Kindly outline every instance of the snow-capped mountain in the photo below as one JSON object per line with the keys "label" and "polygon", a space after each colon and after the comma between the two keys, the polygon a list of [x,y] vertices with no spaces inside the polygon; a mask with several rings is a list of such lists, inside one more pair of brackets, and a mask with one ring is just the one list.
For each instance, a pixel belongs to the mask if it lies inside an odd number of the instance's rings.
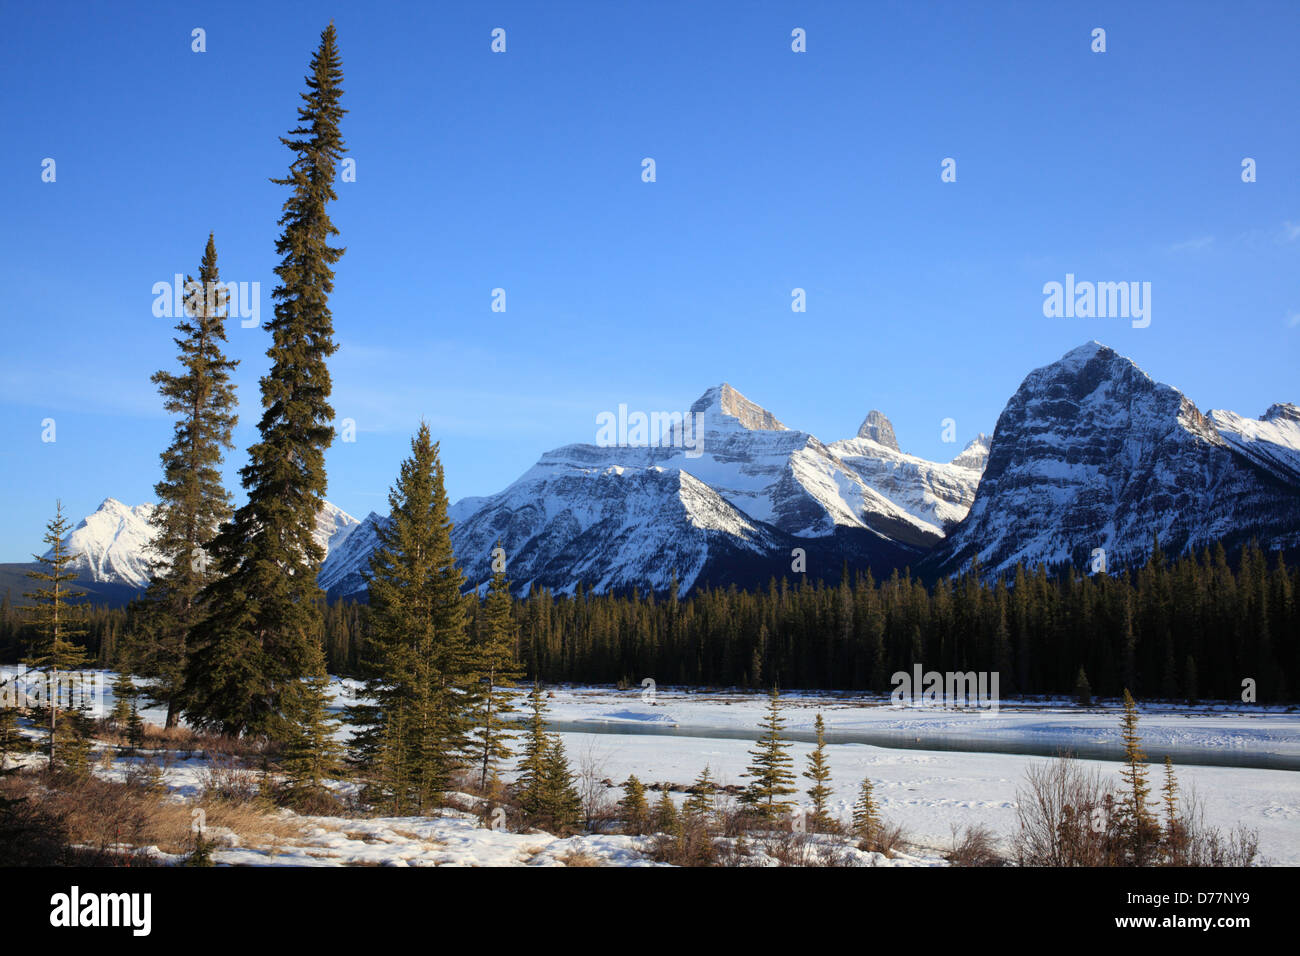
{"label": "snow-capped mountain", "polygon": [[[567,593],[580,582],[591,590],[668,589],[675,574],[682,593],[697,583],[755,583],[790,574],[793,548],[804,548],[810,573],[837,574],[842,560],[886,570],[915,558],[943,537],[945,525],[963,517],[979,480],[979,470],[962,464],[936,464],[900,452],[888,419],[874,411],[855,440],[827,445],[807,432],[794,430],[726,383],[706,391],[690,408],[691,423],[671,426],[666,443],[639,446],[574,444],[547,453],[519,479],[497,495],[463,500],[451,508],[453,546],[469,582],[480,587],[491,575],[492,551],[499,540],[508,555],[508,575],[520,592],[536,585]],[[323,566],[320,581],[334,595],[360,593],[377,523],[385,519],[373,514]]]}
{"label": "snow-capped mountain", "polygon": [[[150,521],[155,509],[154,504],[143,504],[132,507],[112,497],[105,499],[95,512],[78,522],[64,539],[65,552],[76,556],[69,566],[90,580],[123,583],[142,588],[150,579],[150,563],[156,557],[149,546],[154,534]],[[45,556],[52,555],[52,548]]]}
{"label": "snow-capped mountain", "polygon": [[1022,560],[1027,566],[1066,561],[1085,567],[1094,548],[1105,549],[1110,560],[1142,560],[1156,535],[1167,554],[1220,541],[1230,548],[1255,536],[1264,547],[1295,547],[1300,541],[1300,411],[1293,405],[1275,405],[1257,422],[1226,412],[1203,413],[1177,388],[1155,382],[1133,362],[1095,341],[1070,351],[1061,360],[1030,373],[1000,415],[971,512],[932,558],[936,567],[952,572],[977,557],[987,574],[1005,572]]}
{"label": "snow-capped mountain", "polygon": [[[94,512],[77,523],[64,540],[66,551],[75,556],[71,564],[83,578],[98,582],[122,583],[142,589],[150,579],[150,563],[157,558],[150,545],[155,533],[151,520],[157,505],[147,503],[131,507],[112,497],[105,499]],[[327,501],[317,517],[314,539],[328,553],[340,547],[361,522]]]}
{"label": "snow-capped mountain", "polygon": [[942,536],[965,517],[973,501],[987,455],[987,438],[982,434],[974,440],[950,463],[935,463],[901,452],[891,424],[881,412],[872,410],[854,438],[834,442],[828,447],[867,484],[905,509],[914,518],[925,523],[935,535]]}
{"label": "snow-capped mountain", "polygon": [[[883,574],[908,564],[933,573],[959,570],[977,556],[986,574],[1003,573],[1020,561],[1085,565],[1094,548],[1106,549],[1110,563],[1142,558],[1156,535],[1168,553],[1221,540],[1230,548],[1255,536],[1267,547],[1300,547],[1300,407],[1276,404],[1257,420],[1221,410],[1203,414],[1177,389],[1155,382],[1130,360],[1093,341],[1029,375],[1003,410],[992,439],[981,433],[948,463],[928,461],[903,451],[888,417],[873,409],[853,437],[828,443],[790,426],[725,383],[709,389],[653,443],[572,444],[547,452],[520,478],[495,495],[462,499],[450,508],[453,547],[470,586],[482,588],[492,575],[493,551],[499,541],[506,551],[508,575],[518,594],[539,586],[566,593],[576,589],[666,591],[675,577],[682,593],[700,584],[750,586],[793,574],[794,549],[803,549],[808,574],[833,580],[843,562]],[[110,498],[67,539],[87,577],[142,586],[147,580],[150,505],[130,508]],[[334,597],[364,597],[369,560],[387,517],[373,513],[360,522],[328,502],[318,520],[316,539],[327,551],[318,581]]]}

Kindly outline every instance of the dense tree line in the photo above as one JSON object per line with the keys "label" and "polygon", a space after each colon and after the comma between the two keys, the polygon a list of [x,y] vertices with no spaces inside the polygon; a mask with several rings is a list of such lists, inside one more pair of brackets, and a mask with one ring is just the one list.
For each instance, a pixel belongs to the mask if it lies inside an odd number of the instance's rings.
{"label": "dense tree line", "polygon": [[1126,687],[1141,697],[1242,699],[1244,678],[1257,681],[1258,701],[1291,699],[1300,683],[1300,620],[1294,599],[1300,576],[1277,555],[1272,560],[1255,545],[1245,548],[1234,569],[1221,547],[1169,562],[1156,544],[1145,566],[1127,573],[1086,575],[1017,568],[1011,581],[984,582],[978,568],[927,587],[904,571],[878,583],[868,574],[844,574],[838,585],[773,580],[764,591],[704,590],[685,600],[583,595],[558,599],[541,589],[517,604],[521,659],[530,673],[545,681],[630,682],[652,677],[662,683],[888,691],[892,673],[920,664],[928,671],[998,671],[1001,693],[1074,694],[1082,668],[1094,693],[1118,697]]}
{"label": "dense tree line", "polygon": [[[541,588],[509,604],[509,623],[489,624],[487,602],[470,600],[465,633],[474,647],[513,628],[515,660],[530,681],[638,684],[646,676],[663,683],[733,686],[890,691],[890,675],[920,662],[926,670],[998,670],[1001,694],[1076,694],[1082,668],[1092,694],[1118,698],[1126,687],[1140,698],[1241,700],[1243,678],[1256,680],[1259,702],[1294,700],[1300,685],[1300,615],[1296,603],[1300,569],[1252,545],[1231,561],[1221,546],[1169,561],[1157,549],[1138,570],[1097,575],[1018,568],[1009,581],[981,582],[974,571],[927,586],[903,571],[877,583],[869,573],[848,575],[839,585],[774,580],[765,590],[705,589],[679,600],[648,595],[554,595]],[[329,673],[361,676],[371,611],[364,602],[338,601],[323,608],[324,650]],[[118,665],[123,637],[137,624],[130,610],[73,606],[69,610],[87,630],[81,641],[100,666]],[[21,618],[6,596],[0,599],[0,652],[6,661],[17,660],[23,645]],[[505,613],[499,596],[494,614]]]}
{"label": "dense tree line", "polygon": [[[638,683],[647,676],[665,684],[890,691],[890,675],[919,663],[928,671],[998,671],[1001,694],[1076,694],[1082,669],[1091,693],[1118,698],[1126,687],[1141,698],[1242,700],[1244,679],[1255,680],[1259,702],[1293,700],[1300,685],[1300,616],[1295,601],[1300,569],[1289,567],[1282,555],[1249,545],[1232,562],[1221,546],[1169,561],[1156,544],[1143,567],[1109,574],[1017,568],[1009,580],[986,581],[977,568],[927,587],[904,570],[879,583],[869,573],[844,575],[838,585],[774,579],[762,590],[703,589],[681,600],[638,594],[557,596],[541,588],[513,602],[518,660],[528,676],[545,682]],[[368,625],[364,604],[336,603],[326,615],[331,671],[351,674]],[[472,638],[482,625],[482,607],[468,622]]]}

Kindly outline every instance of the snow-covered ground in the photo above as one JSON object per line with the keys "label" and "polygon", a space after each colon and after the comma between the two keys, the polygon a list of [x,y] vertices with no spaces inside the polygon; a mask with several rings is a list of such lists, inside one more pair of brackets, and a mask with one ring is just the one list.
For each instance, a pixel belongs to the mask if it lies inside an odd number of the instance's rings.
{"label": "snow-covered ground", "polygon": [[[889,706],[887,699],[793,693],[782,697],[782,713],[788,735],[811,739],[816,714],[823,714],[829,740],[859,734],[894,740],[894,747],[860,743],[827,743],[834,791],[832,811],[847,820],[862,777],[870,775],[885,819],[902,824],[915,841],[942,849],[951,843],[951,826],[987,825],[1004,838],[1016,830],[1016,797],[1028,767],[1053,758],[1028,754],[946,750],[947,741],[986,741],[988,746],[1078,750],[1087,745],[1119,748],[1119,713],[1114,703],[1085,709],[1063,701],[1001,707],[997,715]],[[719,783],[740,784],[767,700],[763,694],[657,690],[651,703],[636,690],[552,688],[549,713],[562,725],[566,748],[575,767],[589,756],[602,764],[601,775],[617,782],[633,772],[646,781],[688,784],[707,764]],[[1210,708],[1165,707],[1145,710],[1139,726],[1155,778],[1166,750],[1173,752],[1180,787],[1193,790],[1204,801],[1207,822],[1226,831],[1240,822],[1259,831],[1261,851],[1272,863],[1300,866],[1300,775],[1297,771],[1179,763],[1178,752],[1228,759],[1235,755],[1300,755],[1300,713],[1278,709],[1241,712]],[[790,750],[801,773],[813,744],[795,739]],[[1081,760],[1086,768],[1096,767],[1119,780],[1117,761]],[[646,732],[669,725],[681,736]],[[934,742],[935,750],[918,749],[918,740]],[[570,729],[589,722],[595,733]],[[713,730],[719,736],[693,736]]]}
{"label": "snow-covered ground", "polygon": [[[933,865],[951,840],[951,829],[984,824],[1005,840],[1016,828],[1016,799],[1030,765],[1046,763],[1057,750],[1104,753],[1104,759],[1082,761],[1118,779],[1119,713],[1114,701],[1082,709],[1065,700],[1002,705],[996,715],[889,706],[886,699],[844,695],[791,694],[782,696],[782,714],[797,772],[805,768],[818,712],[825,718],[833,791],[831,811],[847,821],[862,778],[870,776],[885,820],[903,825],[913,843],[934,849],[895,861],[907,865]],[[607,687],[552,687],[548,695],[549,715],[563,738],[573,769],[619,785],[633,772],[648,784],[689,785],[707,765],[718,784],[740,786],[768,699],[763,694],[658,688],[651,699],[638,689],[621,692]],[[1180,786],[1203,800],[1207,822],[1226,830],[1240,823],[1259,831],[1261,852],[1270,863],[1300,866],[1300,771],[1259,766],[1206,765],[1215,762],[1275,760],[1292,767],[1300,753],[1300,713],[1282,708],[1149,706],[1143,709],[1140,728],[1155,778],[1165,752],[1173,753]],[[451,812],[442,817],[387,819],[305,818],[303,839],[294,843],[218,850],[217,860],[230,863],[546,864],[577,856],[617,866],[645,862],[640,839],[606,834],[557,839],[543,834],[514,834],[481,828],[475,815]],[[166,772],[166,784],[178,797],[193,798],[202,790],[202,759],[175,762]],[[334,681],[336,707],[354,700],[358,687],[354,681]],[[107,674],[105,707],[110,709],[112,674]],[[162,712],[145,711],[146,720],[162,723]],[[622,796],[617,787],[607,790],[611,801]],[[0,680],[14,671],[0,667]]]}

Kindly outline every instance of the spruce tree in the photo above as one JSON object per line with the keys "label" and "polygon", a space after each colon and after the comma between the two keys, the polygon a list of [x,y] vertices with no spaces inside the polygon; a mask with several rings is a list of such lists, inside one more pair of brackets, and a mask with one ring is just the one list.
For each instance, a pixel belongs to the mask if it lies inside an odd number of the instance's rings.
{"label": "spruce tree", "polygon": [[454,770],[466,760],[474,673],[465,635],[465,598],[460,594],[464,579],[454,563],[442,467],[427,425],[422,423],[411,443],[412,454],[400,467],[398,479],[389,496],[390,520],[377,529],[378,543],[370,559],[368,652],[365,662],[369,703],[348,708],[348,720],[356,730],[352,746],[354,761],[372,770],[381,788],[393,796],[398,807],[409,802],[422,809],[446,790]]}
{"label": "spruce tree", "polygon": [[542,816],[546,809],[545,783],[547,775],[546,761],[549,741],[545,726],[546,704],[540,684],[535,682],[528,696],[529,715],[525,727],[521,757],[517,767],[518,775],[516,784],[521,808],[526,818],[536,819]]}
{"label": "spruce tree", "polygon": [[112,690],[114,697],[114,706],[109,716],[110,721],[115,729],[121,730],[125,728],[130,718],[134,703],[139,693],[129,673],[124,670],[119,672],[112,686]]}
{"label": "spruce tree", "polygon": [[1124,692],[1124,713],[1121,724],[1125,751],[1124,766],[1121,772],[1123,784],[1117,822],[1131,865],[1147,865],[1153,840],[1157,833],[1157,827],[1148,808],[1150,789],[1147,779],[1146,758],[1138,731],[1138,713],[1135,701],[1127,689]]}
{"label": "spruce tree", "polygon": [[[46,704],[48,711],[48,758],[51,769],[55,768],[61,693],[61,676],[88,665],[90,660],[83,647],[73,642],[72,638],[86,634],[86,627],[70,613],[70,602],[85,596],[85,592],[72,589],[70,585],[78,576],[71,566],[74,556],[66,550],[65,538],[72,527],[63,514],[61,501],[56,501],[56,514],[48,523],[43,540],[49,547],[49,556],[33,555],[42,567],[26,572],[27,576],[35,581],[34,590],[23,595],[33,601],[29,619],[34,637],[25,664],[46,675]],[[72,728],[71,740],[76,741],[76,728]]]}
{"label": "spruce tree", "polygon": [[624,796],[620,803],[620,810],[626,829],[637,836],[643,834],[647,828],[649,817],[649,808],[646,797],[645,786],[633,773],[623,785]]}
{"label": "spruce tree", "polygon": [[473,664],[477,679],[472,686],[473,747],[480,769],[480,787],[485,788],[497,762],[512,757],[514,753],[509,744],[516,726],[510,715],[516,711],[513,689],[517,678],[523,675],[515,660],[516,627],[513,615],[513,599],[503,570],[494,574],[483,611],[483,627],[473,654]]}
{"label": "spruce tree", "polygon": [[714,808],[713,796],[716,791],[716,785],[711,776],[710,769],[707,765],[691,786],[689,795],[683,806],[683,810],[686,816],[693,819],[706,820],[713,814]]}
{"label": "spruce tree", "polygon": [[1090,706],[1092,702],[1092,690],[1086,674],[1084,668],[1080,666],[1076,677],[1074,691],[1076,703],[1082,706]]}
{"label": "spruce tree", "polygon": [[545,757],[543,785],[544,799],[542,816],[554,832],[561,833],[572,831],[580,826],[582,818],[581,798],[577,791],[562,740],[558,734],[551,734],[548,739]]}
{"label": "spruce tree", "polygon": [[331,379],[325,360],[336,351],[328,298],[333,289],[333,267],[344,250],[328,245],[337,232],[326,211],[334,193],[335,166],[344,148],[339,131],[342,71],[332,22],[312,59],[297,126],[281,141],[295,155],[286,178],[272,181],[291,188],[279,223],[284,229],[276,245],[279,283],[273,291],[274,317],[269,323],[271,370],[260,380],[263,415],[258,424],[260,439],[249,450],[250,461],[240,472],[248,499],[213,542],[219,578],[202,593],[209,613],[195,631],[196,648],[186,667],[185,711],[195,725],[229,734],[270,734],[283,728],[284,698],[309,671],[313,645],[321,640],[321,591],[315,580],[325,553],[313,536],[326,489],[324,455],[332,441]]}
{"label": "spruce tree", "polygon": [[1184,848],[1183,829],[1178,810],[1178,787],[1171,757],[1166,754],[1164,762],[1165,775],[1162,791],[1165,814],[1165,823],[1163,837],[1170,862],[1179,862]]}
{"label": "spruce tree", "polygon": [[750,778],[751,782],[741,794],[739,800],[764,819],[771,821],[789,812],[793,804],[784,798],[797,792],[792,766],[793,761],[787,752],[789,744],[780,736],[786,722],[780,715],[779,691],[774,685],[769,694],[768,713],[760,725],[764,731],[755,748],[749,752],[752,762],[743,776]]}
{"label": "spruce tree", "polygon": [[829,785],[830,777],[830,769],[826,751],[824,720],[822,714],[817,713],[815,723],[817,742],[816,747],[809,753],[808,768],[802,775],[814,783],[806,792],[812,801],[811,823],[815,833],[832,829],[833,822],[827,811],[827,805],[833,791]]}
{"label": "spruce tree", "polygon": [[864,778],[860,787],[859,795],[853,809],[852,826],[852,832],[862,840],[868,842],[872,841],[880,830],[881,822],[877,805],[874,798],[873,785],[870,778]]}
{"label": "spruce tree", "polygon": [[680,818],[674,803],[671,798],[669,785],[665,782],[661,787],[660,795],[652,811],[655,831],[661,833],[673,835],[678,831]]}
{"label": "spruce tree", "polygon": [[172,440],[161,456],[163,478],[153,487],[159,502],[150,520],[156,532],[153,542],[152,579],[140,604],[124,656],[135,673],[150,680],[144,689],[148,697],[167,708],[166,728],[178,725],[190,632],[203,615],[199,594],[213,578],[208,548],[220,527],[232,514],[231,500],[220,475],[225,450],[234,448],[231,438],[235,423],[236,388],[230,376],[239,363],[224,354],[229,294],[221,284],[214,238],[210,233],[200,266],[198,283],[186,276],[185,313],[176,326],[179,372],[160,370],[153,375],[167,413],[175,417]]}
{"label": "spruce tree", "polygon": [[325,669],[323,653],[317,645],[309,647],[308,675],[293,685],[286,696],[285,728],[278,736],[285,741],[283,768],[287,775],[292,799],[299,800],[320,791],[326,778],[338,773],[339,748],[333,735],[339,723],[329,714],[329,678]]}

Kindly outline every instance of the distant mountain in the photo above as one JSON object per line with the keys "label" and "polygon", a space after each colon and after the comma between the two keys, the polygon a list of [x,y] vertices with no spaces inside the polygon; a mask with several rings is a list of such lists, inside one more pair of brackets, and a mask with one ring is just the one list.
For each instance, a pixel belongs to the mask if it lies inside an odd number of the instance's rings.
{"label": "distant mountain", "polygon": [[[1222,540],[1230,549],[1255,537],[1267,548],[1300,548],[1300,407],[1276,403],[1256,420],[1223,410],[1203,414],[1178,389],[1155,382],[1130,360],[1094,341],[1029,374],[1003,410],[992,437],[980,434],[949,462],[931,462],[903,451],[889,418],[870,410],[855,436],[828,443],[791,427],[726,383],[706,390],[684,416],[661,416],[662,440],[634,439],[631,429],[609,443],[567,445],[548,452],[514,482],[494,495],[461,499],[450,508],[453,546],[469,587],[483,588],[492,575],[493,550],[499,540],[507,554],[507,572],[518,594],[532,589],[667,592],[675,578],[681,594],[700,586],[763,586],[773,578],[797,576],[799,560],[813,579],[836,580],[844,563],[883,576],[909,565],[927,577],[957,571],[977,558],[987,576],[1007,572],[1018,562],[1086,565],[1094,548],[1103,548],[1111,564],[1144,556],[1156,535],[1168,554]],[[111,497],[72,530],[68,542],[88,583],[135,590],[147,582],[151,505],[127,506]],[[364,597],[369,560],[386,517],[372,512],[362,522],[327,503],[315,535],[327,553],[318,581],[331,597]],[[19,578],[23,565],[0,566],[0,581]]]}
{"label": "distant mountain", "polygon": [[1069,561],[1085,567],[1094,548],[1106,550],[1110,564],[1119,558],[1142,559],[1156,537],[1170,555],[1221,540],[1229,550],[1256,537],[1265,548],[1293,548],[1300,544],[1300,412],[1295,405],[1275,405],[1257,421],[1226,412],[1203,413],[1178,389],[1154,381],[1133,362],[1098,342],[1091,342],[1030,373],[1008,403],[997,423],[986,467],[968,516],[929,560],[940,571],[954,571],[977,558],[989,574],[1007,572],[1019,561],[1029,566]]}
{"label": "distant mountain", "polygon": [[[151,547],[154,532],[150,521],[157,506],[147,503],[131,507],[112,497],[105,499],[95,511],[78,522],[64,539],[65,550],[74,556],[70,566],[78,572],[77,588],[88,592],[86,600],[92,603],[124,604],[148,585],[150,562],[157,557]],[[326,502],[318,516],[314,539],[328,553],[340,548],[361,522],[333,504]],[[30,590],[31,582],[23,573],[37,563],[0,564],[0,594],[8,587],[14,601],[19,602],[23,591]],[[44,556],[52,556],[51,548]]]}
{"label": "distant mountain", "polygon": [[[452,510],[453,546],[470,583],[480,586],[491,577],[492,550],[500,540],[508,556],[508,574],[520,593],[538,585],[569,593],[580,583],[589,590],[668,590],[675,574],[681,593],[699,584],[764,584],[773,577],[790,576],[795,548],[802,548],[810,575],[837,576],[842,562],[885,572],[910,562],[943,539],[945,528],[965,515],[979,480],[978,467],[928,462],[901,452],[888,419],[874,411],[855,440],[827,445],[809,433],[789,428],[775,416],[725,383],[706,391],[690,408],[691,422],[672,425],[664,443],[653,445],[569,445],[547,453],[518,480],[496,495],[459,502]],[[360,594],[378,517],[371,514],[349,544],[329,557],[320,580],[333,596]]]}

